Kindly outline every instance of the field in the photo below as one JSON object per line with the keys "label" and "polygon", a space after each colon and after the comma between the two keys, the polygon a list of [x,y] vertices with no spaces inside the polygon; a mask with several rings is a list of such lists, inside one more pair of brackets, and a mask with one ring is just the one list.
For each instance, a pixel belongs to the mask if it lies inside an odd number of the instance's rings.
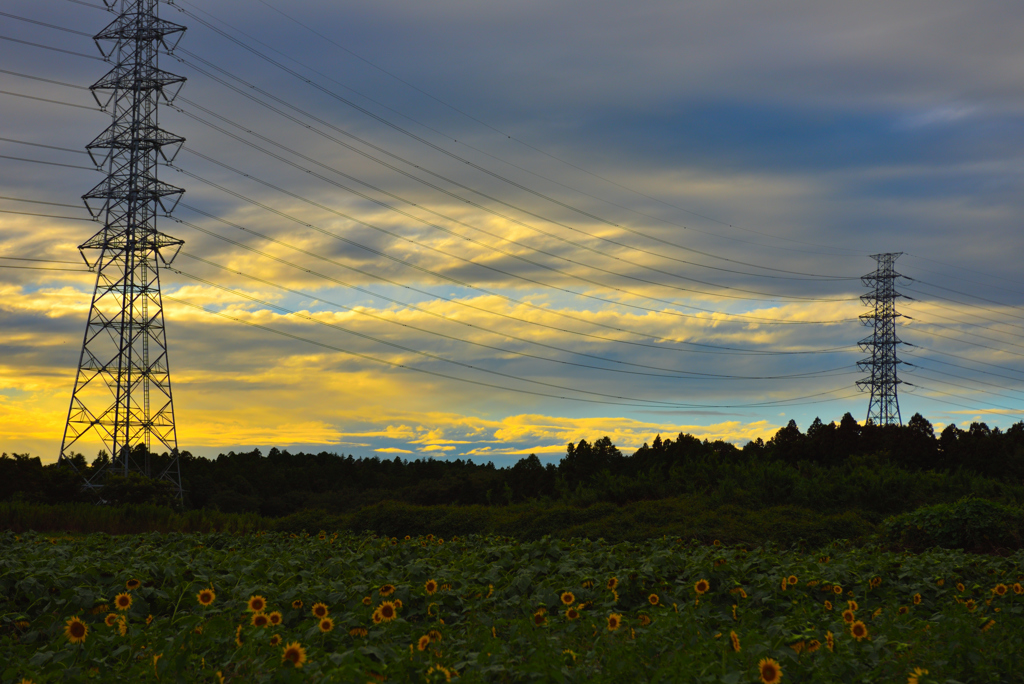
{"label": "field", "polygon": [[579,681],[596,682],[905,682],[917,672],[919,682],[1019,682],[1024,676],[1024,556],[980,556],[941,550],[907,555],[837,543],[812,553],[772,548],[742,549],[666,538],[638,544],[546,539],[525,543],[502,537],[392,538],[345,534],[148,534],[120,537],[98,534],[70,538],[0,532],[0,682],[150,681],[171,682]]}

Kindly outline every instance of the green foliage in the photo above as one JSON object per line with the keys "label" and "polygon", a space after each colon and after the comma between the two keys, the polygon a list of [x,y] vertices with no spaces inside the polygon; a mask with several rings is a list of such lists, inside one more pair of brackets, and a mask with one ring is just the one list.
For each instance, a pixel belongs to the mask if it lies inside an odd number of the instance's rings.
{"label": "green foliage", "polygon": [[167,507],[147,504],[116,506],[103,506],[91,503],[47,504],[35,504],[20,502],[0,502],[0,528],[20,533],[29,531],[46,532],[128,534],[151,532],[245,532],[261,529],[265,522],[256,515],[235,515],[206,510],[179,512]]}
{"label": "green foliage", "polygon": [[[916,555],[834,543],[814,551],[739,548],[661,539],[616,544],[545,537],[528,543],[505,537],[436,538],[434,534],[394,539],[361,534],[145,534],[126,540],[101,534],[68,539],[0,531],[0,684],[97,681],[164,682],[415,682],[448,680],[440,668],[459,673],[456,682],[756,682],[760,659],[778,661],[785,682],[903,684],[917,666],[930,671],[924,682],[1018,682],[1024,650],[1024,588],[1018,589],[1024,556],[979,556],[939,549]],[[254,594],[266,599],[265,614],[279,613],[278,625],[254,626],[247,602]],[[868,636],[856,641],[841,613],[855,600],[855,619],[863,622]],[[284,645],[297,642],[306,652],[301,669],[283,661]],[[64,629],[73,617],[89,628],[82,643],[70,643]],[[334,629],[322,632],[310,609],[316,602],[326,605]],[[400,601],[394,620],[375,622],[371,616],[385,601]],[[132,605],[118,611],[115,596],[129,594]],[[205,606],[198,599],[203,590],[214,592]],[[707,580],[707,592],[698,595],[696,581]],[[617,629],[608,629],[612,614],[621,621]],[[570,604],[580,615],[572,619],[565,613]]]}
{"label": "green foliage", "polygon": [[932,547],[989,552],[1010,549],[1021,549],[1024,530],[1024,509],[972,497],[966,497],[952,504],[939,504],[925,507],[887,519],[882,526],[883,539],[911,550],[921,550]]}

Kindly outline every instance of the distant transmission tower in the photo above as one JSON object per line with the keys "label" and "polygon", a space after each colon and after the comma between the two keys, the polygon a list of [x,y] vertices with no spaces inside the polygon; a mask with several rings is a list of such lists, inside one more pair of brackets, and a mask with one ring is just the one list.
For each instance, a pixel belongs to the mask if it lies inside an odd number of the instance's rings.
{"label": "distant transmission tower", "polygon": [[902,424],[898,402],[897,387],[901,383],[897,375],[897,366],[901,363],[896,354],[896,346],[902,342],[896,335],[895,320],[902,315],[895,310],[895,299],[901,295],[895,289],[895,280],[902,276],[894,271],[894,262],[903,253],[884,253],[871,256],[878,262],[876,271],[862,277],[863,284],[872,288],[872,292],[861,297],[863,303],[873,306],[873,311],[859,316],[864,324],[873,327],[873,334],[859,342],[861,350],[871,353],[870,357],[858,362],[859,370],[870,372],[870,376],[856,383],[861,390],[870,387],[871,394],[866,420],[877,425]]}
{"label": "distant transmission tower", "polygon": [[[103,221],[103,228],[79,247],[87,264],[98,272],[61,448],[59,462],[72,464],[71,448],[91,433],[100,439],[112,458],[108,467],[87,475],[87,487],[99,488],[107,471],[126,476],[133,471],[151,478],[150,446],[166,449],[172,459],[154,475],[173,483],[180,501],[182,492],[160,282],[160,264],[169,265],[184,243],[156,230],[157,213],[171,213],[185,191],[157,180],[158,155],[170,162],[185,140],[158,127],[157,116],[158,101],[172,102],[186,79],[157,68],[158,50],[173,51],[186,28],[157,18],[157,0],[103,0],[109,9],[120,3],[120,16],[93,38],[104,57],[116,65],[90,88],[100,107],[112,114],[112,124],[86,147],[95,162],[107,169],[107,178],[82,197],[92,216]],[[98,250],[98,256],[91,262],[85,250]]]}

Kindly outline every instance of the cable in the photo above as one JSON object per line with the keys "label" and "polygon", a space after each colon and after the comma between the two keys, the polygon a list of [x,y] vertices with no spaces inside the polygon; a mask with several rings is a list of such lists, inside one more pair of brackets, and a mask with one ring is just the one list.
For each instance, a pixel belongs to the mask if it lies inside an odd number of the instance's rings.
{"label": "cable", "polygon": [[[348,220],[453,259],[498,273],[509,277],[596,301],[651,312],[662,313],[683,318],[707,319],[695,314],[688,314],[676,311],[666,311],[629,303],[620,302],[542,282],[520,275],[513,274],[493,266],[476,262],[390,231],[296,194],[185,147],[191,153],[272,189]],[[496,293],[416,264],[380,250],[367,246],[291,216],[266,204],[243,195],[186,170],[172,163],[167,165],[197,180],[268,211],[288,219],[343,242],[407,267],[448,281],[459,285],[491,294]],[[747,319],[760,323],[796,325],[831,324],[855,321],[859,319],[843,319],[832,321],[787,321],[752,316],[745,314],[728,314],[646,296],[651,300],[729,317]],[[632,294],[625,290],[612,287],[617,291]],[[595,283],[603,288],[611,286]]]}
{"label": "cable", "polygon": [[[463,300],[433,293],[351,266],[258,232],[209,213],[183,202],[179,206],[272,243],[277,244],[378,281],[392,285],[433,298],[485,313],[551,330],[580,336],[605,342],[611,342],[666,351],[697,353],[748,355],[793,355],[838,353],[853,350],[856,346],[849,346],[820,350],[792,351],[763,351],[676,340],[632,331],[539,306],[504,295],[487,292],[493,296],[546,313],[616,332],[632,335],[670,345],[683,344],[696,349],[684,349],[613,338],[571,330],[534,320],[529,320],[476,306]],[[168,218],[212,236],[271,259],[289,263],[252,247],[219,235],[176,217],[170,215]],[[399,303],[387,296],[360,289],[372,296]],[[346,283],[324,276],[331,281],[358,289]],[[292,217],[288,217],[301,225],[310,226]]]}
{"label": "cable", "polygon": [[4,69],[0,69],[0,73],[3,73],[37,81],[49,83],[82,90],[91,90],[87,87],[68,83],[31,75],[25,74]]}
{"label": "cable", "polygon": [[[995,377],[1013,380],[1020,380],[1024,381],[1024,378],[1009,378],[1003,373],[997,373],[969,367],[933,358],[915,353],[911,350],[906,350],[904,354],[913,358],[925,359],[931,363],[936,363],[962,369],[974,373],[981,373]],[[1011,371],[1024,374],[1024,371],[1006,368]],[[914,345],[915,348],[924,349],[927,351],[933,351],[925,348]],[[933,352],[941,354],[943,352]]]}
{"label": "cable", "polygon": [[[503,241],[558,259],[620,277],[683,291],[737,299],[751,300],[756,298],[706,292],[673,286],[619,273],[580,262],[499,235],[433,210],[426,206],[380,188],[262,135],[183,97],[177,98],[248,134],[320,167],[381,193],[445,219]],[[837,299],[790,297],[707,282],[631,261],[540,229],[494,210],[428,182],[395,166],[361,151],[343,142],[337,141],[343,146],[394,171],[444,194],[496,216],[567,244],[636,267],[680,279],[718,288],[768,296],[775,300],[781,299],[817,301],[853,301],[853,298]],[[286,164],[383,207],[434,228],[493,250],[501,251],[494,247],[471,239],[443,228],[328,178],[249,141],[178,106],[170,105],[177,111],[227,136]],[[781,278],[780,276],[756,274],[710,266],[673,258],[676,262],[739,274],[762,277]],[[541,216],[524,209],[519,210],[545,221],[576,232],[575,228]],[[611,241],[616,244],[660,259],[665,255]],[[557,270],[529,260],[530,264],[548,270]],[[512,205],[484,195],[490,199],[515,209]],[[523,259],[517,255],[502,251],[513,258]],[[577,277],[557,271],[573,278]]]}
{"label": "cable", "polygon": [[[931,335],[963,344],[975,346],[1024,358],[1024,354],[1022,354],[974,342],[971,342],[957,338],[941,334],[931,330],[929,331],[920,331],[924,334]],[[904,330],[911,330],[911,328],[904,328]]]}
{"label": "cable", "polygon": [[40,21],[27,18],[1,11],[0,12],[0,16],[4,16],[21,21],[38,25],[70,33],[92,38],[92,34]]}
{"label": "cable", "polygon": [[94,60],[108,62],[109,60],[86,54],[46,45],[0,35],[0,40],[4,40],[50,50],[63,53]]}
{"label": "cable", "polygon": [[0,259],[8,260],[25,261],[47,263],[72,264],[81,265],[81,261],[73,261],[59,260],[35,258],[6,256],[0,256]]}
{"label": "cable", "polygon": [[[950,396],[968,401],[974,401],[1001,409],[1014,414],[1024,413],[1024,411],[992,403],[979,400],[972,400],[971,398],[956,394],[934,389],[915,383],[914,386],[924,390],[928,392],[932,392],[946,396]],[[958,404],[953,404],[966,408],[972,409],[977,407],[970,405],[966,406]],[[930,398],[928,395],[916,395]],[[954,402],[945,402],[949,404]]]}
{"label": "cable", "polygon": [[[798,272],[752,264],[694,249],[611,222],[533,190],[513,180],[506,178],[442,148],[396,125],[337,94],[319,85],[229,36],[214,27],[210,28],[313,87],[394,129],[461,163],[529,193],[615,228],[676,248],[728,262],[769,271],[827,279],[833,277]],[[180,57],[177,53],[181,53],[201,62],[209,67],[246,86],[246,90],[253,90],[281,104],[366,145],[390,156],[396,156],[383,149],[338,128],[281,99],[203,58],[183,48],[178,48],[172,57],[250,99],[261,104],[260,100],[244,90],[236,88],[215,77],[196,65]],[[577,229],[577,231],[597,239],[609,240]],[[413,165],[426,172],[437,175],[420,165]],[[204,20],[182,11],[205,24]],[[624,243],[614,243],[631,248]]]}
{"label": "cable", "polygon": [[45,102],[94,111],[101,112],[103,111],[97,107],[87,106],[55,100],[34,96],[16,93],[8,91],[0,90],[0,94],[2,94]]}
{"label": "cable", "polygon": [[[902,363],[913,368],[926,370],[946,376],[988,386],[1013,392],[1024,392],[1024,388],[1019,390],[1001,385],[946,372],[941,370],[907,362]],[[1015,400],[1020,398],[1014,397],[1009,397],[992,392],[992,394]],[[983,391],[957,385],[953,385],[976,391]],[[924,359],[930,362],[934,360],[928,359]]]}
{"label": "cable", "polygon": [[[163,299],[189,306],[226,319],[314,345],[351,355],[377,363],[442,378],[504,391],[556,399],[588,403],[646,408],[653,408],[651,403],[636,404],[619,401],[609,401],[567,396],[552,395],[546,393],[497,385],[490,383],[462,378],[417,367],[390,361],[306,338],[245,320],[164,294]],[[783,403],[819,397],[836,392],[843,388],[798,398],[753,404],[737,405],[692,405],[658,402],[653,404],[681,408],[740,408],[787,405],[800,405]],[[307,318],[315,322],[319,321],[293,312],[289,312],[300,318]],[[280,310],[290,311],[269,303],[267,305]],[[819,399],[816,403],[827,401]],[[589,393],[582,390],[573,391]],[[246,298],[253,298],[239,294]],[[841,397],[832,400],[845,398]]]}
{"label": "cable", "polygon": [[[925,257],[909,253],[904,253],[908,256],[951,268],[985,276],[997,278],[1009,282],[1017,282],[1012,280],[998,276],[992,273],[986,273],[973,270],[960,265],[956,265],[950,264]],[[1017,290],[1011,290],[997,286],[989,285],[981,283],[973,283],[983,285],[989,287],[993,287],[1017,294],[1024,294],[1024,292]],[[944,275],[934,271],[925,271],[939,275]]]}
{"label": "cable", "polygon": [[960,355],[941,351],[913,343],[903,342],[906,344],[930,352],[986,366],[1016,373],[1024,374],[1024,370],[1017,369],[1006,366],[980,361]]}
{"label": "cable", "polygon": [[[982,301],[1000,306],[1016,309],[1017,307],[993,300],[966,293],[939,285],[916,279],[912,279],[916,283],[969,297]],[[997,311],[977,305],[968,305],[962,302],[955,300],[943,298],[930,293],[921,293],[955,302],[967,306],[974,306],[981,309],[1002,315],[1008,315],[1012,317],[1024,320],[1023,316],[1015,316],[1002,311]]]}
{"label": "cable", "polygon": [[8,138],[4,137],[0,137],[0,141],[8,142],[30,146],[46,148],[78,154],[87,155],[86,151],[32,142]]}
{"label": "cable", "polygon": [[0,155],[0,158],[26,162],[64,167],[78,169],[94,171],[101,171],[101,169],[94,167],[88,167],[76,165],[72,165],[54,162],[24,158],[6,155]]}
{"label": "cable", "polygon": [[97,220],[92,218],[74,217],[27,212],[8,210],[4,210],[0,209],[0,213],[23,215],[31,216],[52,218],[68,220],[85,221],[91,222]]}
{"label": "cable", "polygon": [[[413,89],[497,133],[543,155],[581,171],[586,174],[650,200],[720,224],[748,232],[778,239],[820,247],[828,247],[810,242],[777,236],[759,231],[743,228],[656,198],[590,171],[533,146],[524,141],[494,127],[404,80],[313,29],[263,0],[258,1],[351,55]],[[190,6],[295,63],[347,89],[384,108],[445,138],[450,139],[490,158],[572,191],[651,219],[704,234],[721,237],[717,234],[696,229],[660,218],[588,193],[490,154],[464,141],[460,142],[452,137],[416,119],[410,117],[378,101],[283,53],[269,45],[193,4],[184,0]],[[855,251],[844,248],[837,248],[847,252]],[[183,13],[195,16],[179,7]],[[762,243],[750,243],[766,246]]]}
{"label": "cable", "polygon": [[5,200],[31,203],[65,207],[86,210],[82,205],[76,205],[70,204],[28,199],[3,196],[0,196],[0,200]]}
{"label": "cable", "polygon": [[[538,345],[569,354],[578,355],[618,364],[645,368],[658,371],[654,373],[613,369],[550,358],[499,347],[430,330],[372,313],[361,307],[352,307],[325,299],[317,295],[293,289],[279,283],[228,267],[182,251],[181,255],[248,279],[340,309],[419,332],[512,355],[596,370],[654,377],[699,378],[738,380],[762,380],[803,379],[813,376],[821,376],[848,368],[848,366],[782,376],[741,376],[678,370],[633,363],[577,352],[547,344]],[[166,267],[178,274],[210,284],[206,280],[171,267]],[[321,274],[284,262],[308,274],[326,278]],[[479,326],[462,323],[477,330],[483,330]],[[524,342],[530,341],[515,336],[514,339]],[[487,331],[500,336],[506,335],[493,331]],[[444,316],[438,316],[449,321],[453,320]],[[409,308],[421,310],[418,306]]]}
{"label": "cable", "polygon": [[18,265],[0,264],[0,268],[34,270],[59,271],[68,272],[89,273],[93,273],[93,271],[80,269],[74,269],[54,267],[19,266]]}

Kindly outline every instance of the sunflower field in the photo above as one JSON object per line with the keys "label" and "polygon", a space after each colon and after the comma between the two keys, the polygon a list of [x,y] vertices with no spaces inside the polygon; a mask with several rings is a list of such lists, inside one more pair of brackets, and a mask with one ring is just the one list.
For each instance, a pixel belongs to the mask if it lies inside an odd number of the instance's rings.
{"label": "sunflower field", "polygon": [[1024,680],[1024,556],[978,556],[943,549],[909,555],[838,543],[811,553],[769,547],[750,550],[667,538],[638,543],[543,539],[526,543],[503,537],[436,538],[432,535],[398,538],[348,534],[146,534],[120,537],[98,534],[67,538],[0,531],[0,683],[107,681],[156,682],[626,682],[917,682],[999,682]]}

